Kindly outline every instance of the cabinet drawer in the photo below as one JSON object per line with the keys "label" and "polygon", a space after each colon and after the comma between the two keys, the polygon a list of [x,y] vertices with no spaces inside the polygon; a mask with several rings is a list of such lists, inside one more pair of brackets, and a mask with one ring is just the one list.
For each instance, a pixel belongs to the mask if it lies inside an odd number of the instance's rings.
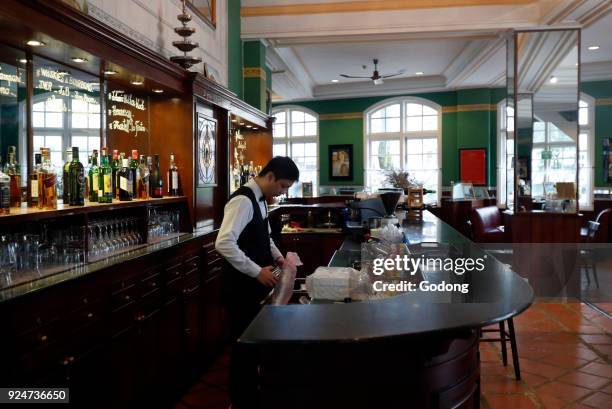
{"label": "cabinet drawer", "polygon": [[46,325],[42,326],[20,335],[15,338],[15,348],[18,356],[26,355],[40,348],[46,347],[51,344],[56,343],[62,335],[62,323],[58,320],[54,320]]}

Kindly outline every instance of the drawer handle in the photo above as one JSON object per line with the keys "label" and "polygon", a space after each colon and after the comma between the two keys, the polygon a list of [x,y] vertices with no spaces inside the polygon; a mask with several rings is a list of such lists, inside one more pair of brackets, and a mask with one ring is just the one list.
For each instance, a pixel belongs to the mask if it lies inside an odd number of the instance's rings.
{"label": "drawer handle", "polygon": [[125,295],[124,298],[124,300],[128,301],[132,298],[128,295]]}
{"label": "drawer handle", "polygon": [[94,315],[94,314],[90,312],[87,314],[87,318],[91,319]]}
{"label": "drawer handle", "polygon": [[70,364],[75,360],[74,356],[69,356],[65,358],[64,359],[62,362],[63,365],[66,366]]}
{"label": "drawer handle", "polygon": [[46,342],[48,340],[48,336],[47,335],[44,335],[40,336],[40,341],[42,342]]}
{"label": "drawer handle", "polygon": [[138,322],[142,322],[145,318],[145,315],[141,314],[142,315],[138,315],[135,320]]}
{"label": "drawer handle", "polygon": [[154,282],[151,282],[150,285],[150,286],[154,288],[158,285]]}

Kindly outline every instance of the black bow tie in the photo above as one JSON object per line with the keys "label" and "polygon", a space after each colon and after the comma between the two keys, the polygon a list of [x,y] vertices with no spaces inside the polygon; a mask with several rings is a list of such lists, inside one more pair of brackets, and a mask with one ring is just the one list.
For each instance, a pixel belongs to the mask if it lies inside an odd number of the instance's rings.
{"label": "black bow tie", "polygon": [[265,196],[261,195],[263,196],[260,196],[259,201],[265,201],[265,199],[266,201]]}

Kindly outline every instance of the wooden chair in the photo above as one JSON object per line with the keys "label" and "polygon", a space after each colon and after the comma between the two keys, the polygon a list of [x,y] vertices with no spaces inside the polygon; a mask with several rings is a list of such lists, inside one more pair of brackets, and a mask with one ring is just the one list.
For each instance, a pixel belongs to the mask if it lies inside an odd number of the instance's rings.
{"label": "wooden chair", "polygon": [[[517,381],[521,379],[520,368],[517,346],[513,321],[513,317],[499,323],[499,329],[485,328],[480,330],[480,342],[501,342],[502,357],[503,365],[507,367],[507,348],[506,343],[510,341],[515,377]],[[500,334],[499,338],[483,338],[482,333],[498,333]],[[508,332],[506,332],[505,323],[508,323]]]}

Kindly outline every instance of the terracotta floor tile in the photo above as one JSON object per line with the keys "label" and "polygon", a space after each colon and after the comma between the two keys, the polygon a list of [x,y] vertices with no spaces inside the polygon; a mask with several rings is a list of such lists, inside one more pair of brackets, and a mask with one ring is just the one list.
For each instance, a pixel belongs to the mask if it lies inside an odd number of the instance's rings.
{"label": "terracotta floor tile", "polygon": [[602,388],[610,382],[609,378],[604,378],[582,372],[578,371],[573,371],[557,379],[563,382],[568,383],[590,389],[595,390]]}
{"label": "terracotta floor tile", "polygon": [[565,355],[552,355],[540,360],[540,362],[543,362],[547,364],[558,366],[564,368],[570,369],[574,369],[582,366],[590,362],[587,360]]}
{"label": "terracotta floor tile", "polygon": [[598,327],[594,325],[588,324],[581,324],[576,330],[577,333],[584,334],[601,334],[602,330]]}
{"label": "terracotta floor tile", "polygon": [[601,388],[601,390],[600,391],[608,394],[612,394],[612,382],[605,387]]}
{"label": "terracotta floor tile", "polygon": [[600,315],[591,319],[591,324],[601,327],[604,330],[608,332],[612,332],[612,320],[604,316]]}
{"label": "terracotta floor tile", "polygon": [[580,368],[580,371],[599,376],[610,378],[612,378],[612,365],[608,365],[595,362],[592,362],[584,367]]}
{"label": "terracotta floor tile", "polygon": [[595,349],[602,355],[610,357],[612,356],[612,345],[592,345],[594,349]]}
{"label": "terracotta floor tile", "polygon": [[551,379],[557,378],[567,372],[567,369],[534,361],[522,359],[519,359],[521,371],[527,372],[541,376]]}
{"label": "terracotta floor tile", "polygon": [[498,353],[497,351],[490,349],[483,349],[481,348],[480,354],[480,358],[482,362],[490,361],[491,362],[501,362],[501,357]]}
{"label": "terracotta floor tile", "polygon": [[506,367],[504,367],[501,361],[497,362],[481,362],[481,373],[488,375],[506,375],[509,373]]}
{"label": "terracotta floor tile", "polygon": [[542,393],[538,393],[537,398],[542,407],[546,409],[563,409],[567,406],[567,402],[554,396],[548,394]]}
{"label": "terracotta floor tile", "polygon": [[581,403],[573,403],[567,408],[570,409],[594,409],[590,406],[587,406]]}
{"label": "terracotta floor tile", "polygon": [[581,403],[594,408],[603,409],[607,409],[612,408],[612,395],[607,394],[598,392],[582,400]]}
{"label": "terracotta floor tile", "polygon": [[534,388],[543,384],[550,381],[550,379],[534,374],[532,374],[528,372],[521,371],[521,377],[522,379],[529,387]]}
{"label": "terracotta floor tile", "polygon": [[543,394],[553,396],[563,400],[569,403],[580,399],[591,393],[591,390],[574,385],[570,385],[570,384],[555,381],[543,385],[537,388],[538,394]]}
{"label": "terracotta floor tile", "polygon": [[519,394],[524,393],[525,389],[520,381],[516,381],[514,378],[510,378],[506,376],[499,376],[483,376],[481,379],[481,389],[483,393],[488,394]]}
{"label": "terracotta floor tile", "polygon": [[485,395],[485,398],[488,404],[490,409],[537,409],[536,405],[533,402],[530,398],[524,395]]}
{"label": "terracotta floor tile", "polygon": [[612,344],[612,336],[604,334],[595,334],[591,335],[582,335],[581,338],[586,342],[590,344]]}

